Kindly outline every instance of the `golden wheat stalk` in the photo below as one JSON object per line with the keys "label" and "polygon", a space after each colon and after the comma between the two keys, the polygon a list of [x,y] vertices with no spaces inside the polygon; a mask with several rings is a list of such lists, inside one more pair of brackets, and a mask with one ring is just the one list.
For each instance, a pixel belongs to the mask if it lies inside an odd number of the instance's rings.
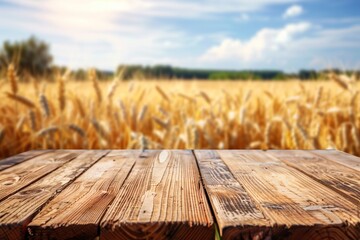
{"label": "golden wheat stalk", "polygon": [[1,126],[0,127],[0,144],[1,144],[5,137],[5,128]]}
{"label": "golden wheat stalk", "polygon": [[[170,148],[297,148],[305,149],[314,148],[337,148],[360,156],[360,108],[358,92],[360,84],[343,77],[338,77],[349,87],[346,92],[340,83],[314,82],[303,82],[300,90],[296,81],[281,82],[253,83],[231,82],[226,90],[221,89],[220,83],[198,82],[199,88],[194,88],[193,83],[177,82],[126,82],[108,83],[104,81],[96,81],[100,90],[108,86],[107,99],[110,106],[118,88],[126,89],[128,85],[131,92],[123,91],[117,107],[111,107],[110,112],[99,103],[93,81],[79,83],[64,75],[55,79],[60,86],[56,88],[51,81],[40,83],[42,87],[49,86],[37,94],[32,91],[24,91],[21,96],[18,90],[3,91],[6,97],[1,98],[0,111],[0,136],[6,132],[6,142],[12,143],[16,134],[16,141],[23,143],[16,148],[2,140],[0,154],[12,154],[38,147],[93,148]],[[33,87],[12,73],[16,78],[17,89]],[[289,89],[285,92],[280,89],[280,84]],[[43,137],[39,143],[38,137]],[[11,106],[14,101],[17,105]],[[153,91],[147,90],[153,87]]]}
{"label": "golden wheat stalk", "polygon": [[70,124],[69,123],[68,128],[79,135],[84,138],[85,136],[86,138],[86,134],[85,130],[78,126],[79,125],[74,124]]}
{"label": "golden wheat stalk", "polygon": [[160,86],[156,85],[156,87],[155,87],[158,92],[166,101],[170,101],[169,97],[168,96],[162,89]]}
{"label": "golden wheat stalk", "polygon": [[26,118],[26,116],[24,115],[22,116],[21,116],[17,123],[15,128],[17,132],[18,131],[22,131],[22,128],[25,122]]}
{"label": "golden wheat stalk", "polygon": [[50,127],[44,128],[40,130],[36,133],[36,136],[41,137],[43,137],[47,135],[55,133],[59,131],[59,128],[56,126],[52,126]]}
{"label": "golden wheat stalk", "polygon": [[115,77],[113,81],[108,90],[107,99],[108,97],[109,101],[110,103],[112,99],[118,85],[119,85],[119,81],[120,81],[118,77]]}
{"label": "golden wheat stalk", "polygon": [[79,96],[78,98],[77,96],[73,98],[73,100],[75,103],[76,108],[78,111],[78,112],[82,118],[85,118],[86,115],[84,107],[82,102],[79,98]]}
{"label": "golden wheat stalk", "polygon": [[102,95],[101,90],[99,86],[99,81],[98,83],[97,75],[95,69],[91,69],[89,72],[89,78],[92,82],[93,83],[93,87],[95,91],[97,98],[97,100],[100,104],[102,101]]}
{"label": "golden wheat stalk", "polygon": [[153,117],[153,119],[155,122],[156,123],[160,126],[165,129],[168,129],[169,127],[169,123],[162,120],[156,117]]}
{"label": "golden wheat stalk", "polygon": [[14,64],[10,63],[12,64],[9,64],[7,72],[7,77],[10,83],[12,94],[16,95],[18,91],[18,85],[16,72]]}
{"label": "golden wheat stalk", "polygon": [[314,106],[317,107],[318,107],[319,104],[321,100],[323,91],[323,87],[322,86],[318,88],[317,93],[314,100]]}
{"label": "golden wheat stalk", "polygon": [[43,114],[46,118],[50,117],[50,110],[48,101],[45,95],[44,94],[40,94],[39,99],[40,104],[43,112]]}
{"label": "golden wheat stalk", "polygon": [[211,104],[211,98],[205,93],[206,92],[200,91],[200,93],[199,93],[202,98],[209,104]]}
{"label": "golden wheat stalk", "polygon": [[101,138],[106,139],[107,139],[108,135],[107,133],[98,121],[94,118],[90,120],[92,121],[91,122],[94,128]]}
{"label": "golden wheat stalk", "polygon": [[58,96],[59,108],[61,112],[63,112],[65,108],[66,104],[65,91],[65,81],[63,77],[58,76]]}
{"label": "golden wheat stalk", "polygon": [[141,123],[143,121],[145,116],[148,109],[148,106],[146,105],[144,105],[141,110],[137,118],[137,122]]}
{"label": "golden wheat stalk", "polygon": [[34,131],[36,131],[37,127],[36,116],[34,111],[30,110],[29,113],[29,117],[31,129]]}
{"label": "golden wheat stalk", "polygon": [[349,87],[348,83],[341,78],[336,74],[332,73],[331,75],[330,73],[330,79],[331,79],[336,82],[339,86],[345,90],[349,90]]}
{"label": "golden wheat stalk", "polygon": [[191,102],[196,102],[196,100],[192,97],[190,97],[182,93],[178,93],[179,96],[185,99],[190,101]]}
{"label": "golden wheat stalk", "polygon": [[35,108],[36,107],[34,103],[32,101],[25,97],[18,95],[12,93],[6,92],[7,97],[26,106],[27,107],[31,108]]}

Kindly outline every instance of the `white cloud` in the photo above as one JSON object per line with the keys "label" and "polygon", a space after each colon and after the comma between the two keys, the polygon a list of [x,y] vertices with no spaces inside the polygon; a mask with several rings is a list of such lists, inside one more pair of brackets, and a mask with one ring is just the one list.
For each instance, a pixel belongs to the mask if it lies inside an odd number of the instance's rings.
{"label": "white cloud", "polygon": [[30,34],[34,34],[44,40],[51,43],[51,50],[55,57],[56,63],[76,67],[90,67],[94,66],[107,69],[114,69],[116,65],[123,62],[134,63],[142,63],[150,58],[160,59],[164,53],[174,48],[184,45],[187,38],[181,30],[174,29],[164,24],[157,26],[152,25],[151,21],[147,21],[142,18],[129,14],[128,11],[133,11],[136,5],[131,1],[114,2],[113,6],[107,2],[97,1],[86,2],[82,1],[74,1],[70,4],[65,4],[66,1],[30,1],[14,0],[23,7],[9,5],[0,8],[0,39],[20,40],[6,34],[10,32],[22,33],[26,39]]}
{"label": "white cloud", "polygon": [[291,45],[294,37],[307,31],[311,27],[310,23],[304,22],[294,24],[289,24],[280,29],[264,28],[257,32],[252,38],[247,41],[243,41],[238,39],[227,38],[222,41],[219,45],[211,47],[205,54],[200,57],[201,61],[208,62],[231,61],[246,62],[244,63],[263,61],[267,59],[276,52],[286,48]]}
{"label": "white cloud", "polygon": [[[101,18],[102,17],[109,13],[111,18],[115,12],[120,15],[125,14],[131,14],[137,16],[167,17],[178,18],[199,17],[210,16],[217,13],[239,13],[241,14],[261,10],[272,5],[286,4],[298,2],[303,0],[254,0],[250,1],[246,0],[224,0],[220,1],[214,0],[200,0],[196,1],[190,0],[126,0],[119,1],[115,0],[106,0],[108,1],[96,0],[91,1],[85,0],[65,0],[61,1],[53,0],[39,0],[35,1],[23,0],[5,0],[12,4],[16,4],[22,6],[49,11],[56,13],[66,14],[70,17],[81,17],[91,13],[94,14],[100,13]],[[77,12],[77,15],[72,14]],[[62,19],[58,21],[65,21]]]}
{"label": "white cloud", "polygon": [[300,15],[303,13],[303,9],[302,6],[298,5],[294,5],[290,7],[284,12],[283,17],[284,18],[286,19],[287,18],[295,17]]}
{"label": "white cloud", "polygon": [[[10,39],[9,32],[13,32],[22,33],[26,37],[33,34],[51,43],[55,59],[57,64],[71,65],[75,67],[97,65],[113,68],[120,62],[136,62],[143,63],[169,57],[170,49],[189,49],[192,43],[198,41],[199,37],[192,34],[187,34],[185,29],[174,28],[168,21],[158,20],[162,18],[213,18],[216,14],[231,13],[237,13],[245,21],[248,17],[247,13],[261,10],[272,5],[293,3],[302,0],[254,0],[250,2],[246,0],[225,0],[220,2],[216,0],[124,0],[120,1],[114,0],[94,0],[90,1],[84,0],[3,0],[9,3],[0,8],[0,40]],[[106,57],[106,61],[99,59],[100,55]]]}
{"label": "white cloud", "polygon": [[[239,67],[246,63],[253,67],[258,68],[267,66],[278,67],[280,63],[300,65],[304,63],[306,56],[309,62],[316,57],[320,59],[330,59],[329,55],[335,56],[334,49],[337,48],[337,52],[348,51],[348,55],[336,55],[337,59],[344,59],[355,52],[348,50],[359,49],[360,33],[360,24],[344,28],[322,29],[305,22],[287,25],[282,28],[264,28],[258,31],[252,38],[245,40],[226,37],[226,32],[199,33],[198,35],[188,32],[192,28],[186,25],[174,27],[173,21],[167,21],[162,18],[189,19],[194,22],[199,18],[212,18],[217,19],[225,13],[237,15],[239,21],[247,21],[250,15],[252,20],[256,18],[254,12],[261,11],[273,5],[290,4],[296,4],[304,0],[196,0],[124,0],[120,1],[110,0],[65,0],[61,1],[53,0],[3,0],[9,3],[0,7],[0,40],[18,40],[33,34],[51,43],[56,63],[77,67],[95,66],[106,69],[114,69],[118,63],[139,63],[143,64],[162,63],[171,63],[182,66],[199,67]],[[285,12],[286,18],[300,14],[304,11],[301,6],[293,5]],[[195,59],[197,54],[213,42],[220,42],[203,53],[200,59]],[[343,19],[344,23],[359,23],[357,18]],[[321,23],[337,23],[338,19],[329,19]],[[321,53],[322,49],[327,49],[328,55]],[[313,31],[306,31],[311,27]]]}
{"label": "white cloud", "polygon": [[219,44],[208,49],[199,59],[199,61],[212,67],[223,68],[275,68],[283,69],[287,71],[297,71],[301,68],[311,68],[318,69],[334,67],[349,69],[359,69],[360,65],[359,56],[353,53],[360,52],[360,24],[350,26],[342,28],[324,28],[308,23],[305,22],[296,24],[289,24],[280,29],[272,29],[266,28],[259,31],[251,38],[247,40],[242,40],[231,38],[223,38]]}

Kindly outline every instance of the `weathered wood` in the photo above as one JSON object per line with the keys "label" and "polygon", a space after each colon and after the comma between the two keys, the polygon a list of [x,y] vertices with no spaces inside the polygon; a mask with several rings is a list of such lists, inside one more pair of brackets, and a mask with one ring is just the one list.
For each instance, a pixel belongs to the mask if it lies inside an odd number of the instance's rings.
{"label": "weathered wood", "polygon": [[354,169],[358,171],[360,171],[360,158],[347,153],[336,150],[308,150],[314,154],[319,155],[328,159],[329,160],[342,164],[346,166]]}
{"label": "weathered wood", "polygon": [[227,234],[221,239],[232,239],[265,240],[275,239],[284,240],[341,240],[356,240],[360,239],[359,232],[359,226],[355,227],[354,226],[338,225],[325,225],[303,226],[273,226],[271,229],[262,227],[252,226],[248,226],[241,228],[234,228],[234,227],[227,229]]}
{"label": "weathered wood", "polygon": [[331,161],[319,154],[314,154],[310,151],[292,150],[285,151],[277,150],[269,150],[268,153],[283,161],[288,165],[300,171],[335,191],[354,203],[355,205],[360,206],[360,172],[339,163]]}
{"label": "weathered wood", "polygon": [[[298,239],[297,237],[305,234],[309,234],[315,239],[321,239],[321,234],[326,234],[331,229],[336,229],[336,232],[343,233],[348,237],[344,239],[355,239],[359,234],[358,224],[360,220],[358,214],[356,205],[330,189],[297,170],[288,166],[274,157],[263,151],[231,150],[219,150],[218,153],[240,184],[241,184],[263,213],[265,217],[269,219],[275,229],[270,233],[265,232],[258,233],[257,237],[263,238],[271,236],[289,239]],[[237,238],[233,235],[228,238]]]}
{"label": "weathered wood", "polygon": [[318,150],[314,151],[290,150],[283,151],[271,150],[267,151],[253,150],[197,150],[193,151],[171,150],[115,150],[111,151],[49,150],[48,152],[34,151],[17,155],[0,163],[0,239],[93,239],[101,237],[101,239],[214,239],[215,227],[210,207],[207,200],[209,200],[223,239],[285,239],[289,240],[302,239],[360,240],[360,189],[359,158],[337,151]]}
{"label": "weathered wood", "polygon": [[[226,239],[228,236],[249,234],[250,229],[245,226],[254,226],[259,232],[268,232],[270,227],[270,221],[264,217],[262,213],[258,208],[249,195],[241,185],[235,178],[223,161],[220,158],[216,151],[208,150],[195,150],[194,152],[198,163],[205,188],[213,208],[219,229],[221,235]],[[252,235],[256,235],[257,233],[253,231]]]}
{"label": "weathered wood", "polygon": [[33,220],[29,225],[29,239],[95,239],[98,235],[98,228],[101,217],[103,216],[108,207],[115,197],[134,164],[136,158],[140,155],[141,151],[133,150],[122,151],[114,150],[99,161],[78,178],[47,205]]}
{"label": "weathered wood", "polygon": [[60,167],[65,163],[73,159],[81,153],[81,151],[72,151],[60,150],[58,151],[50,152],[36,157],[7,169],[1,171],[0,178],[0,184],[1,188],[0,195],[0,201],[7,197],[13,194],[32,183],[49,173]]}
{"label": "weathered wood", "polygon": [[100,239],[214,239],[214,233],[213,220],[211,214],[201,182],[197,166],[193,155],[191,151],[179,151],[173,150],[155,151],[147,150],[137,160],[135,165],[120,191],[102,220],[100,234]]}
{"label": "weathered wood", "polygon": [[52,150],[32,150],[30,151],[24,152],[7,158],[0,160],[0,171],[13,166],[15,165],[23,162],[37,156],[50,152]]}
{"label": "weathered wood", "polygon": [[[26,226],[40,209],[53,197],[60,192],[78,176],[86,170],[108,152],[106,151],[87,151],[77,157],[73,160],[67,163],[62,160],[62,166],[29,186],[0,202],[0,239],[25,239],[25,234]],[[54,158],[52,159],[69,159],[69,157],[65,158]],[[62,151],[59,155],[66,156]],[[45,165],[49,163],[44,160]]]}

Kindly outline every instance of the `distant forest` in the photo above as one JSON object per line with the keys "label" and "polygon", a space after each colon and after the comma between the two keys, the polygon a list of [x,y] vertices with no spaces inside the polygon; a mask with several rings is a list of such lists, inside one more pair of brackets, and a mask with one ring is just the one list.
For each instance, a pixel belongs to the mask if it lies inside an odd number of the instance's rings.
{"label": "distant forest", "polygon": [[[326,79],[330,72],[337,73],[344,73],[350,75],[354,73],[354,71],[344,71],[337,69],[331,69],[318,71],[314,70],[301,70],[297,73],[286,73],[280,70],[225,70],[203,69],[191,69],[174,67],[167,65],[144,66],[140,65],[119,65],[116,71],[117,72],[96,70],[100,79],[107,79],[112,77],[116,74],[120,74],[121,72],[123,80],[138,79],[168,79],[172,80],[181,79],[190,80],[194,79],[201,80],[281,80],[292,79],[311,80]],[[73,78],[80,80],[85,80],[87,77],[87,72],[83,69],[80,69],[73,71]],[[355,72],[359,78],[360,75],[360,71]]]}
{"label": "distant forest", "polygon": [[[194,79],[201,80],[279,80],[294,79],[309,80],[326,79],[330,72],[337,73],[345,73],[349,75],[353,74],[355,71],[342,71],[338,69],[331,69],[318,71],[314,70],[301,70],[297,73],[288,73],[278,70],[235,70],[191,69],[174,67],[167,65],[144,66],[140,65],[119,65],[115,73],[110,71],[97,71],[100,79],[105,79],[113,77],[114,74],[122,73],[122,78],[126,80],[133,79],[168,79],[172,80],[181,79],[190,80]],[[86,71],[82,69],[80,69],[73,72],[74,79],[85,80],[87,76]],[[356,71],[357,77],[359,77],[360,71]]]}
{"label": "distant forest", "polygon": [[[122,78],[126,80],[133,79],[180,79],[215,80],[276,80],[295,79],[308,80],[325,79],[329,72],[344,73],[344,72],[337,69],[332,69],[319,71],[313,70],[301,70],[297,73],[286,73],[280,70],[236,70],[190,69],[174,67],[167,65],[144,66],[140,65],[119,65],[115,71],[110,71],[96,70],[99,79],[103,80],[111,78],[116,74],[122,73]],[[7,67],[12,62],[15,66],[19,75],[24,76],[49,76],[51,80],[54,76],[55,72],[64,72],[66,68],[52,63],[54,59],[50,52],[49,44],[31,36],[28,40],[12,42],[5,41],[0,49],[0,75],[5,76]],[[87,70],[83,69],[77,69],[72,71],[72,75],[74,79],[81,80],[87,79]],[[354,71],[345,71],[345,73],[352,74]],[[360,71],[356,71],[358,80]]]}

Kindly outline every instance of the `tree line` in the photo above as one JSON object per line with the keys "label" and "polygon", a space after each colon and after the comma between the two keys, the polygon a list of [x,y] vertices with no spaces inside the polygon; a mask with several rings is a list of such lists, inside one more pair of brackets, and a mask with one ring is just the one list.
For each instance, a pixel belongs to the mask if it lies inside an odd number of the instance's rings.
{"label": "tree line", "polygon": [[[337,73],[345,73],[350,75],[354,73],[354,71],[342,71],[338,69],[330,69],[318,71],[314,70],[301,70],[296,73],[286,73],[280,70],[235,70],[191,69],[173,67],[169,65],[141,66],[143,65],[119,65],[116,72],[117,73],[121,72],[124,79],[144,78],[145,79],[186,79],[209,80],[283,80],[290,79],[313,80],[323,79],[327,77],[330,72]],[[360,73],[358,70],[358,77]]]}
{"label": "tree line", "polygon": [[[169,65],[141,66],[143,65],[130,65],[120,64],[115,71],[105,71],[97,69],[97,74],[100,79],[108,79],[121,72],[122,78],[126,80],[131,79],[179,79],[218,80],[281,80],[290,79],[313,80],[326,78],[329,72],[341,73],[345,72],[338,69],[331,69],[319,71],[313,70],[301,70],[296,73],[286,73],[280,70],[224,70],[202,69],[190,69],[174,67]],[[0,70],[4,73],[9,63],[15,64],[18,70],[19,74],[23,75],[40,76],[48,76],[52,77],[54,72],[64,71],[67,68],[63,66],[58,66],[53,63],[53,57],[50,52],[50,46],[45,42],[40,40],[35,37],[31,37],[24,41],[14,41],[16,42],[5,41],[0,49]],[[72,71],[72,75],[74,79],[81,80],[87,79],[87,71],[84,69],[77,69]],[[357,76],[360,76],[360,71],[356,71]],[[349,74],[355,71],[344,71]]]}

